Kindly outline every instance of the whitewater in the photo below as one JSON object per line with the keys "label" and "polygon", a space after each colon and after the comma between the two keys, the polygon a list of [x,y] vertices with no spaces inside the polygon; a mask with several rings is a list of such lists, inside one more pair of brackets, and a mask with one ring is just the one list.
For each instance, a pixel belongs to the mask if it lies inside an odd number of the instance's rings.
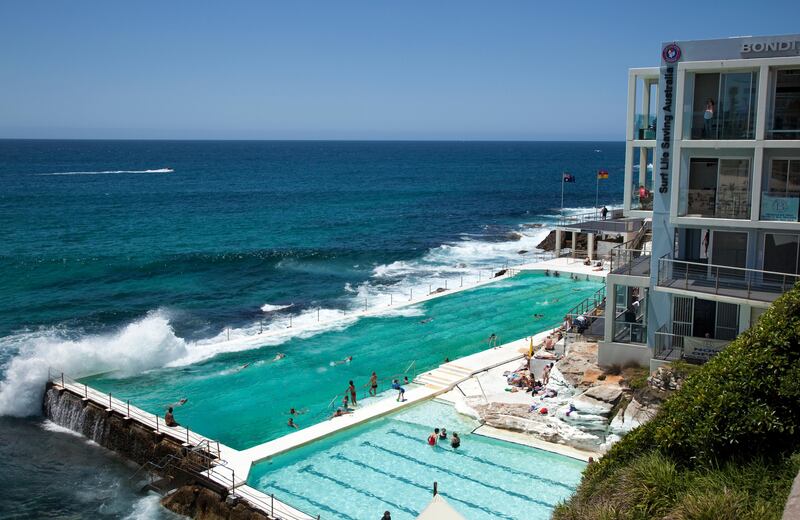
{"label": "whitewater", "polygon": [[[190,342],[176,335],[170,323],[170,311],[164,308],[154,309],[145,316],[126,325],[116,332],[96,335],[85,335],[62,327],[23,332],[0,339],[0,349],[12,349],[15,353],[5,365],[5,377],[0,383],[0,414],[21,417],[38,414],[48,372],[67,374],[74,379],[107,372],[113,377],[127,377],[157,368],[186,366],[204,361],[220,354],[259,348],[276,348],[294,338],[306,338],[328,331],[345,329],[364,316],[414,316],[420,313],[413,305],[430,290],[447,287],[472,286],[481,279],[485,281],[508,264],[521,263],[523,250],[530,255],[551,230],[550,226],[534,227],[522,225],[513,233],[517,240],[487,241],[464,236],[459,240],[432,248],[416,260],[395,262],[374,266],[370,280],[355,287],[342,287],[343,293],[351,294],[349,309],[322,308],[306,309],[292,314],[293,303],[265,303],[261,308],[264,318],[247,326],[226,329],[214,336]],[[567,214],[583,213],[586,208],[571,208]]]}

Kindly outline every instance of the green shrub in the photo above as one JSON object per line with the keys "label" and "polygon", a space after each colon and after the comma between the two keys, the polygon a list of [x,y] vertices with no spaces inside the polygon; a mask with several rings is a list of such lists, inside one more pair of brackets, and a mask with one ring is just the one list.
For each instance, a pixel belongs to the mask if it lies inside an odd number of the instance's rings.
{"label": "green shrub", "polygon": [[749,520],[779,518],[794,477],[800,469],[800,288],[800,284],[775,302],[752,327],[706,364],[697,368],[680,363],[672,367],[687,377],[680,390],[667,399],[654,419],[629,433],[597,463],[587,467],[580,486],[571,499],[554,510],[554,518],[559,520],[598,519],[635,520],[648,518],[683,519],[726,519]]}

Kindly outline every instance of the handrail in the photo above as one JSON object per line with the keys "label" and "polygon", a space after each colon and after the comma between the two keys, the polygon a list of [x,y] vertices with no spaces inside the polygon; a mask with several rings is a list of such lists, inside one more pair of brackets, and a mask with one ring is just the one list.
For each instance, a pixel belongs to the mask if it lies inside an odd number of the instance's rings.
{"label": "handrail", "polygon": [[703,263],[669,258],[670,252],[659,258],[659,270],[657,280],[657,286],[672,288],[681,288],[698,292],[718,295],[722,293],[735,297],[741,297],[744,295],[730,294],[729,290],[737,290],[746,291],[746,298],[770,302],[800,281],[800,274],[779,272]]}

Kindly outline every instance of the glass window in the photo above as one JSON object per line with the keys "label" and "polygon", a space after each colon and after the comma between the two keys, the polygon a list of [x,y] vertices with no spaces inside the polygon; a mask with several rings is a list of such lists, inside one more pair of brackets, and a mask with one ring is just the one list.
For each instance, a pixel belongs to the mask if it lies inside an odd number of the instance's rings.
{"label": "glass window", "polygon": [[712,217],[717,218],[744,219],[749,218],[750,210],[750,160],[735,158],[730,159],[702,158],[691,158],[688,179],[688,188],[681,198],[680,216]]}
{"label": "glass window", "polygon": [[754,139],[757,72],[735,72],[733,73],[702,73],[694,75],[692,114],[690,115],[692,123],[690,139]]}
{"label": "glass window", "polygon": [[787,221],[796,222],[800,220],[800,159],[774,159],[771,163],[768,179],[765,183],[767,189],[762,194],[760,219],[772,221]]}
{"label": "glass window", "polygon": [[639,210],[652,211],[653,207],[653,148],[637,147],[634,150],[634,157],[632,169],[631,184],[631,210]]}
{"label": "glass window", "polygon": [[798,266],[798,253],[800,245],[800,235],[767,233],[764,241],[763,270],[784,273],[800,273]]}
{"label": "glass window", "polygon": [[800,139],[800,69],[776,70],[775,83],[772,128],[770,138],[775,139]]}

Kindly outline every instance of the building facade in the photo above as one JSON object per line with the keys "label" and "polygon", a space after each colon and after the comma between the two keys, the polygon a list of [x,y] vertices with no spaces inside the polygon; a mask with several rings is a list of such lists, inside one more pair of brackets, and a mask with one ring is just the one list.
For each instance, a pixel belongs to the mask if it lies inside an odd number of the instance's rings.
{"label": "building facade", "polygon": [[790,35],[663,43],[659,68],[632,69],[629,73],[624,215],[651,219],[652,235],[645,248],[639,243],[627,243],[612,252],[612,271],[608,278],[605,333],[600,350],[601,364],[634,362],[655,365],[681,358],[702,363],[750,326],[777,297],[800,280],[800,65],[800,35]]}

